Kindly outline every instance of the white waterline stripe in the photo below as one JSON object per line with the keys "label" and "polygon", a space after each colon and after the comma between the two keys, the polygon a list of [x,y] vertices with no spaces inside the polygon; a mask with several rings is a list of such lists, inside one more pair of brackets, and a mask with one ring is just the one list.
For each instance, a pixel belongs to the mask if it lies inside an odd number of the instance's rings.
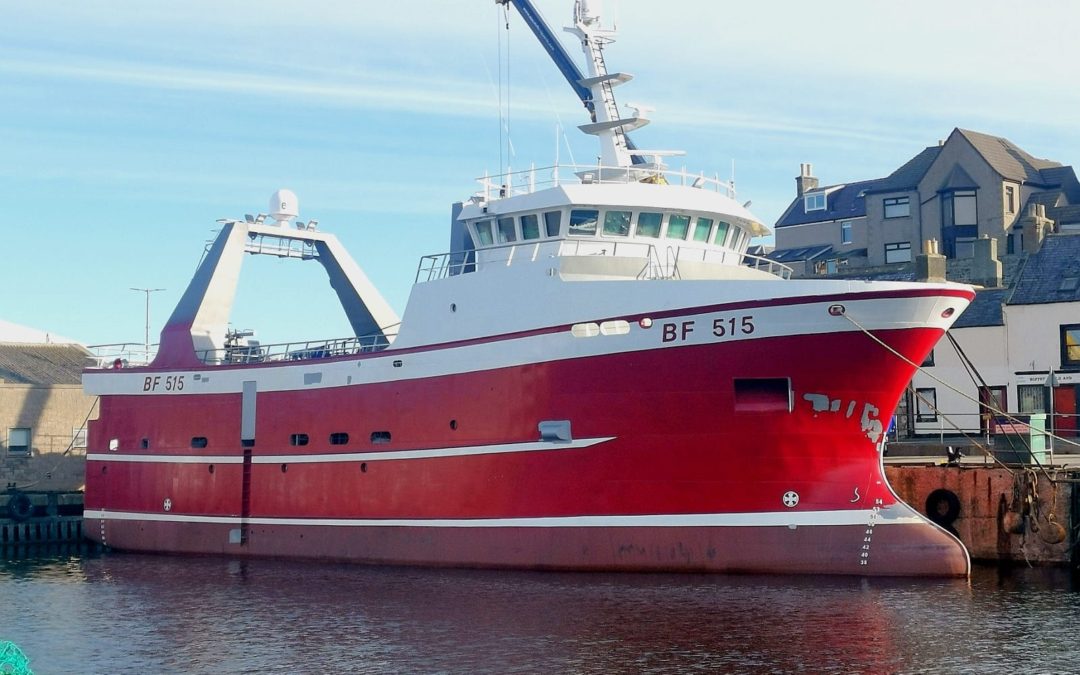
{"label": "white waterline stripe", "polygon": [[[253,517],[243,520],[239,517],[186,515],[167,513],[146,513],[97,510],[88,510],[84,512],[84,519],[217,524],[281,525],[288,526],[469,528],[542,528],[651,527],[779,527],[868,525],[873,510],[705,514],[679,514],[613,516],[609,515],[517,518],[441,519],[338,519]],[[894,514],[883,508],[875,517],[875,525],[922,524],[927,522],[917,515]]]}
{"label": "white waterline stripe", "polygon": [[[321,463],[417,459],[556,450],[580,449],[612,440],[616,437],[598,437],[600,438],[579,439],[566,442],[548,441],[409,450],[378,452],[350,453],[328,453],[305,455],[257,455],[252,457],[252,464],[303,463]],[[238,464],[243,462],[243,457],[239,455],[224,456],[121,454],[90,453],[86,460],[139,463],[207,463]]]}

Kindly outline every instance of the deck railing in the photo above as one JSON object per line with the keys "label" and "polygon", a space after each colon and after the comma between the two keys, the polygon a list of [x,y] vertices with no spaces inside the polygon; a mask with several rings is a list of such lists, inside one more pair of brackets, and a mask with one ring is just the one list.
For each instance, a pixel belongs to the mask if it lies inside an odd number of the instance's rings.
{"label": "deck railing", "polygon": [[711,178],[702,173],[687,172],[685,168],[678,171],[654,165],[625,167],[607,166],[598,163],[593,165],[557,164],[550,166],[483,176],[476,179],[481,185],[480,196],[486,201],[528,193],[565,184],[621,184],[638,183],[671,184],[694,187],[718,192],[735,199],[734,181],[722,181],[716,173]]}
{"label": "deck railing", "polygon": [[196,355],[204,363],[211,365],[242,364],[320,359],[354,355],[380,351],[391,345],[388,336],[381,334],[367,336],[339,338],[335,339],[267,344],[252,343],[231,345],[218,349],[197,351]]}
{"label": "deck railing", "polygon": [[541,257],[551,257],[590,255],[638,258],[642,259],[643,271],[637,278],[657,279],[678,277],[677,266],[680,261],[692,261],[720,265],[745,265],[784,279],[790,279],[793,272],[791,267],[770,259],[725,249],[715,249],[673,246],[658,246],[639,241],[619,241],[588,239],[565,239],[514,243],[488,247],[479,250],[450,252],[422,256],[419,262],[414,283],[424,283],[474,271],[487,266],[509,266],[522,261],[534,262]]}

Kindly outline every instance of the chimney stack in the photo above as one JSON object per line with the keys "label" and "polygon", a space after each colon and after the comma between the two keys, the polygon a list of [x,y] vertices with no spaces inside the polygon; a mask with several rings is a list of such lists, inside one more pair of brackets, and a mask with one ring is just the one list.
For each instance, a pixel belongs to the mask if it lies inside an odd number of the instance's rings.
{"label": "chimney stack", "polygon": [[997,239],[985,235],[974,242],[974,256],[971,277],[972,284],[990,288],[997,288],[1002,286],[1002,265],[997,255]]}
{"label": "chimney stack", "polygon": [[1021,222],[1023,230],[1023,248],[1025,253],[1033,254],[1038,252],[1046,235],[1053,231],[1054,221],[1045,216],[1045,205],[1032,203],[1027,208]]}
{"label": "chimney stack", "polygon": [[915,263],[916,280],[927,282],[944,282],[946,278],[946,258],[939,253],[938,241],[934,239],[924,241],[923,251],[920,255],[916,256]]}
{"label": "chimney stack", "polygon": [[800,176],[796,178],[797,188],[797,197],[801,197],[807,192],[816,189],[819,185],[818,179],[812,175],[812,165],[808,163],[804,163],[800,165]]}

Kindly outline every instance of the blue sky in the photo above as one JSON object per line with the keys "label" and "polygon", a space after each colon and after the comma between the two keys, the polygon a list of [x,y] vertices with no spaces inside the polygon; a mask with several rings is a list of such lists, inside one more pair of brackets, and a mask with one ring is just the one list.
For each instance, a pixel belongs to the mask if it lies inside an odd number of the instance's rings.
{"label": "blue sky", "polygon": [[[511,11],[509,34],[492,0],[416,0],[408,3],[310,2],[39,2],[8,0],[0,30],[0,175],[5,183],[7,228],[0,318],[94,343],[142,342],[145,299],[129,287],[159,287],[151,311],[152,341],[184,289],[218,218],[264,211],[271,192],[285,186],[299,194],[302,215],[337,235],[399,313],[403,311],[420,256],[447,250],[450,203],[473,194],[476,177],[500,167],[498,72],[508,73],[513,169],[553,163],[557,124],[566,128],[561,160],[594,161],[596,145],[574,127],[586,121],[575,97],[518,16]],[[738,194],[766,224],[774,223],[792,198],[799,163],[810,162],[824,184],[881,177],[958,126],[1006,137],[1037,156],[1080,165],[1080,87],[1074,86],[1080,46],[1072,31],[1080,22],[1080,2],[1049,0],[1033,8],[997,0],[899,3],[841,1],[744,3],[608,0],[604,9],[619,22],[620,41],[607,50],[609,68],[635,74],[635,80],[616,91],[619,101],[653,106],[653,124],[633,134],[640,147],[686,149],[671,165],[728,177],[734,159]],[[232,323],[255,330],[264,342],[348,335],[348,325],[318,265],[247,258]],[[570,16],[570,0],[535,0],[550,24],[560,29]]]}

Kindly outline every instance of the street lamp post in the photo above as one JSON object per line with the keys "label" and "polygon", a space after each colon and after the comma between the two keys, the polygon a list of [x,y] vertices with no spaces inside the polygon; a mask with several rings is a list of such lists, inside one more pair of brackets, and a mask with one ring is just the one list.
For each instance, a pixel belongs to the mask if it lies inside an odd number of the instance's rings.
{"label": "street lamp post", "polygon": [[144,360],[149,362],[149,335],[150,313],[150,293],[167,290],[162,288],[139,288],[131,287],[130,290],[145,293],[145,322],[144,345]]}

